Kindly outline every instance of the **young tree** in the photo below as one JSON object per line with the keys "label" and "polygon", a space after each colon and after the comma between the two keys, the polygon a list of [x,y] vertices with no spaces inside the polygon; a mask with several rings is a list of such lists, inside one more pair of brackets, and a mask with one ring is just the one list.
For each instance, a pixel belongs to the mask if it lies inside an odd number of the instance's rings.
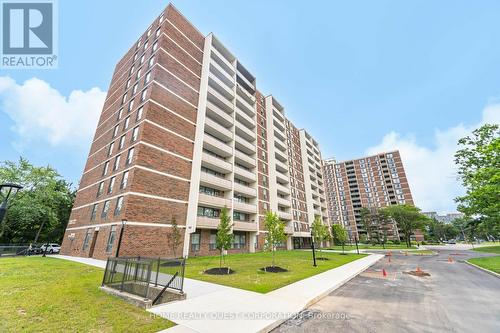
{"label": "young tree", "polygon": [[71,184],[67,182],[50,166],[42,167],[35,167],[24,158],[20,158],[19,162],[5,161],[0,165],[0,183],[15,183],[23,186],[23,190],[18,193],[11,202],[4,220],[0,228],[0,243],[31,243],[39,235],[38,241],[44,241],[61,242],[71,211],[75,195],[75,191],[71,188]]}
{"label": "young tree", "polygon": [[320,216],[316,216],[311,226],[311,234],[316,244],[317,241],[320,246],[318,246],[319,251],[321,252],[321,244],[325,241],[329,240],[330,236],[330,234],[327,226],[323,224],[323,223]]}
{"label": "young tree", "polygon": [[280,219],[277,214],[269,211],[266,214],[264,222],[267,233],[265,238],[266,244],[266,249],[272,252],[272,267],[275,267],[275,253],[278,246],[283,243],[286,239],[286,235],[284,231],[285,225]]}
{"label": "young tree", "polygon": [[233,240],[231,217],[229,216],[227,207],[225,207],[221,210],[220,217],[220,221],[217,229],[216,238],[216,247],[220,252],[220,264],[219,268],[222,269],[222,262],[224,255],[225,251],[226,251],[231,247]]}
{"label": "young tree", "polygon": [[473,131],[472,135],[460,139],[458,143],[461,147],[455,154],[455,162],[458,167],[458,173],[463,185],[466,189],[466,194],[455,199],[458,204],[458,210],[462,212],[467,216],[476,218],[478,222],[477,228],[490,236],[496,238],[500,238],[500,126],[496,124],[495,125],[487,124]]}
{"label": "young tree", "polygon": [[382,212],[393,219],[396,223],[397,227],[402,231],[407,247],[411,247],[411,236],[416,229],[422,229],[429,220],[426,216],[420,213],[420,209],[416,207],[406,204],[401,205],[394,205],[385,207],[381,209]]}
{"label": "young tree", "polygon": [[344,227],[339,224],[334,224],[331,226],[332,232],[332,237],[335,245],[341,245],[342,247],[342,253],[345,253],[344,248],[345,244],[347,241],[348,237],[347,232]]}
{"label": "young tree", "polygon": [[181,239],[181,235],[175,216],[173,216],[171,222],[172,227],[171,231],[168,235],[168,240],[169,244],[171,247],[174,258],[176,257],[176,251],[178,247],[180,244]]}

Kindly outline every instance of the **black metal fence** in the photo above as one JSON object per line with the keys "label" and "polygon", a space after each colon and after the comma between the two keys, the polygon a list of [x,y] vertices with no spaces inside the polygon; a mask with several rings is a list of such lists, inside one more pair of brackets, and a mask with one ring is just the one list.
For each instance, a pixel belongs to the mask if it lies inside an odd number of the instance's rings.
{"label": "black metal fence", "polygon": [[25,255],[27,254],[29,247],[29,245],[0,245],[0,257],[14,256]]}
{"label": "black metal fence", "polygon": [[120,257],[116,258],[110,257],[107,261],[106,268],[104,274],[102,285],[146,298],[150,298],[150,286],[158,286],[165,287],[170,282],[168,288],[183,292],[183,288],[185,264],[185,259],[168,259],[144,257]]}

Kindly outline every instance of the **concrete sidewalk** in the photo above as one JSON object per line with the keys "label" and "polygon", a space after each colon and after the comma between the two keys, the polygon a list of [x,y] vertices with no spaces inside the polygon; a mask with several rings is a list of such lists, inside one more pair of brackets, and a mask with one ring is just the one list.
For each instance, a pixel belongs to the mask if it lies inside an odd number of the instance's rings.
{"label": "concrete sidewalk", "polygon": [[[149,311],[177,323],[179,325],[163,332],[219,332],[267,332],[310,305],[316,302],[354,277],[382,258],[382,254],[372,254],[331,270],[316,275],[265,294],[258,293],[186,278],[184,284],[184,290],[187,295],[187,299],[153,307]],[[100,260],[57,255],[52,257],[70,260],[102,268],[105,268],[106,261]]]}

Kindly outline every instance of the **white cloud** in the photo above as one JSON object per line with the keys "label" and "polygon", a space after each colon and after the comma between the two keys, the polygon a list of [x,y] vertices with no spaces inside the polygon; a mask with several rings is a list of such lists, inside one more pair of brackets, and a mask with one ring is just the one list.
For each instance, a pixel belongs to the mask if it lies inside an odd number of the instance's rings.
{"label": "white cloud", "polygon": [[12,130],[16,132],[18,136],[14,144],[22,147],[34,143],[47,143],[52,146],[74,146],[87,149],[92,137],[105,99],[106,93],[95,87],[87,91],[73,90],[67,98],[43,80],[32,78],[19,85],[11,77],[2,76],[0,80],[0,109],[8,115],[14,122]]}
{"label": "white cloud", "polygon": [[500,124],[500,104],[493,104],[488,106],[483,110],[481,123],[471,126],[466,126],[462,124],[443,130],[436,130],[433,139],[434,148],[428,148],[417,142],[413,135],[402,135],[396,132],[391,132],[384,136],[380,143],[367,149],[366,154],[372,154],[392,150],[399,150],[401,155],[415,203],[420,208],[425,211],[436,211],[443,213],[456,211],[455,197],[463,194],[464,190],[457,178],[457,173],[454,161],[454,155],[457,149],[457,143],[459,139],[471,133],[471,131],[485,123],[495,123]]}

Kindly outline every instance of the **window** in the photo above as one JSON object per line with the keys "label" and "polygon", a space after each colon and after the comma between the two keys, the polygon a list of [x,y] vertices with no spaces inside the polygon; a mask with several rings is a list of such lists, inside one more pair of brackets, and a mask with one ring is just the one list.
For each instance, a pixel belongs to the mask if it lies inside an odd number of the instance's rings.
{"label": "window", "polygon": [[132,142],[136,141],[138,136],[139,126],[136,126],[133,130],[131,142]]}
{"label": "window", "polygon": [[140,38],[137,43],[136,45],[136,49],[140,47],[141,43],[141,40],[143,39]]}
{"label": "window", "polygon": [[137,91],[138,87],[138,83],[136,83],[133,88],[132,94],[135,94]]}
{"label": "window", "polygon": [[145,57],[144,53],[141,57],[140,62],[141,65],[144,61]]}
{"label": "window", "polygon": [[113,151],[114,146],[114,142],[112,142],[109,147],[108,150],[108,156],[112,156],[111,155]]}
{"label": "window", "polygon": [[216,248],[216,234],[215,232],[211,232],[209,242],[209,250],[215,250]]}
{"label": "window", "polygon": [[131,76],[135,69],[135,66],[132,66],[129,72],[129,76]]}
{"label": "window", "polygon": [[133,99],[129,102],[128,111],[129,112],[131,112],[133,108],[134,104],[134,99]]}
{"label": "window", "polygon": [[115,158],[113,170],[115,171],[118,170],[120,162],[120,155],[117,155]]}
{"label": "window", "polygon": [[120,214],[123,206],[123,201],[124,197],[122,196],[121,196],[117,198],[117,201],[114,213],[115,216]]}
{"label": "window", "polygon": [[119,150],[123,149],[125,141],[126,136],[124,135],[122,135],[120,139],[119,146]]}
{"label": "window", "polygon": [[240,249],[245,248],[246,242],[246,235],[243,233],[239,233],[235,232],[233,238],[233,248],[236,249]]}
{"label": "window", "polygon": [[143,102],[146,98],[147,93],[147,89],[144,89],[141,94],[141,102]]}
{"label": "window", "polygon": [[137,79],[141,76],[141,72],[142,70],[140,67],[138,71],[137,70],[136,79]]}
{"label": "window", "polygon": [[123,108],[121,108],[118,113],[117,116],[117,120],[118,122],[121,118],[123,114]]}
{"label": "window", "polygon": [[128,128],[130,120],[130,116],[129,116],[125,119],[124,123],[123,128],[123,130],[126,130]]}
{"label": "window", "polygon": [[146,84],[150,81],[151,75],[151,71],[149,71],[146,75],[145,79],[144,84]]}
{"label": "window", "polygon": [[134,153],[134,148],[130,148],[128,152],[126,164],[128,165],[132,163],[132,161]]}
{"label": "window", "polygon": [[86,250],[88,248],[92,234],[92,228],[88,228],[86,233],[83,244],[83,250]]}
{"label": "window", "polygon": [[105,176],[107,174],[109,166],[109,161],[106,161],[104,165],[102,176]]}
{"label": "window", "polygon": [[112,225],[110,231],[106,247],[106,252],[109,253],[111,252],[115,238],[116,238],[116,226]]}
{"label": "window", "polygon": [[211,188],[204,186],[200,186],[199,188],[199,192],[205,194],[212,196],[219,197],[223,197],[224,193],[225,192],[221,191]]}
{"label": "window", "polygon": [[203,216],[211,218],[218,218],[220,214],[220,210],[218,209],[206,207],[203,207],[199,206],[197,211],[197,215],[199,216]]}
{"label": "window", "polygon": [[101,218],[105,219],[107,216],[109,209],[110,201],[108,200],[104,202],[104,204],[103,209],[101,214]]}
{"label": "window", "polygon": [[143,111],[143,107],[140,107],[137,112],[136,121],[139,121],[142,117]]}
{"label": "window", "polygon": [[133,60],[136,61],[138,57],[138,52],[135,52]]}
{"label": "window", "polygon": [[157,50],[158,46],[158,42],[155,42],[153,45],[153,52]]}
{"label": "window", "polygon": [[113,138],[117,136],[119,129],[119,125],[116,125],[113,132]]}
{"label": "window", "polygon": [[127,185],[129,173],[129,171],[127,171],[123,173],[122,179],[120,187],[122,189],[124,189]]}
{"label": "window", "polygon": [[113,192],[113,188],[115,183],[115,178],[117,177],[113,177],[110,179],[110,183],[109,184],[107,193],[110,194]]}
{"label": "window", "polygon": [[149,37],[151,34],[151,29],[149,29],[147,33],[147,37]]}
{"label": "window", "polygon": [[144,50],[146,50],[147,49],[149,44],[147,40],[144,45]]}
{"label": "window", "polygon": [[94,204],[92,210],[90,219],[91,221],[95,220],[96,214],[97,214],[98,204]]}
{"label": "window", "polygon": [[131,83],[131,79],[128,79],[126,87],[128,89],[129,88]]}
{"label": "window", "polygon": [[152,67],[152,66],[154,63],[154,57],[151,57],[148,62],[148,68]]}
{"label": "window", "polygon": [[104,182],[100,182],[98,187],[97,196],[98,198],[103,192]]}
{"label": "window", "polygon": [[164,14],[161,14],[160,18],[159,19],[159,23],[161,24],[162,23],[164,18]]}
{"label": "window", "polygon": [[193,233],[190,238],[191,240],[191,250],[194,251],[199,251],[200,249],[201,234],[199,233]]}
{"label": "window", "polygon": [[236,212],[233,212],[233,220],[238,221],[249,221],[248,214],[243,213],[234,211]]}

